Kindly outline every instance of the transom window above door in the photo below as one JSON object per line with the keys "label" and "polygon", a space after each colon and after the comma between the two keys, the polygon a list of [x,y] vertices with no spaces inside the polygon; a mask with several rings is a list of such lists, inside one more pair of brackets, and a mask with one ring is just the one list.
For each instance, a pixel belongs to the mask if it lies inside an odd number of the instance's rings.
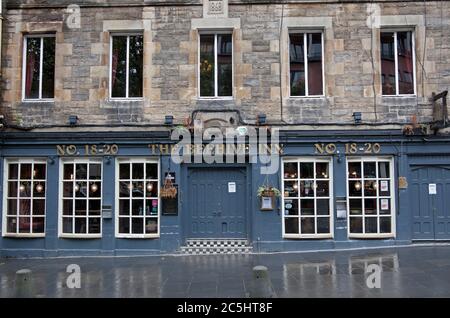
{"label": "transom window above door", "polygon": [[333,198],[331,161],[326,159],[308,159],[286,159],[283,163],[283,184],[282,193],[283,215],[283,234],[285,238],[328,238],[332,237],[332,198]]}
{"label": "transom window above door", "polygon": [[113,99],[134,99],[143,97],[143,68],[144,40],[143,35],[139,34],[129,35],[124,35],[116,34],[111,36],[111,50],[110,73],[110,97]]}
{"label": "transom window above door", "polygon": [[232,34],[200,34],[199,49],[199,98],[231,98],[233,94],[233,53]]}

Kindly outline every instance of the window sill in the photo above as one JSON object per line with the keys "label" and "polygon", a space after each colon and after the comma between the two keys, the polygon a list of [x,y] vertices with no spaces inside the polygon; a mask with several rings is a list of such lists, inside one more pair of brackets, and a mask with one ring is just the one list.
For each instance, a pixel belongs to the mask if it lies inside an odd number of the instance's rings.
{"label": "window sill", "polygon": [[44,238],[45,238],[45,233],[43,234],[16,234],[6,233],[2,236],[5,238],[9,238],[26,239]]}
{"label": "window sill", "polygon": [[92,235],[80,234],[61,234],[57,237],[65,239],[87,239],[85,240],[92,239],[101,239],[103,235],[99,234]]}
{"label": "window sill", "polygon": [[110,98],[109,97],[108,102],[139,102],[144,101],[144,98]]}
{"label": "window sill", "polygon": [[325,95],[317,95],[313,96],[289,96],[288,99],[324,99],[326,98]]}
{"label": "window sill", "polygon": [[203,101],[221,101],[223,100],[230,101],[234,99],[234,97],[198,97],[198,100]]}
{"label": "window sill", "polygon": [[348,237],[350,239],[395,239],[395,234],[391,233],[387,233],[389,234],[349,234]]}
{"label": "window sill", "polygon": [[313,235],[307,235],[285,234],[284,236],[283,234],[283,239],[297,239],[312,240],[316,240],[333,239],[334,237],[334,236],[330,234],[326,234],[322,235],[323,234]]}
{"label": "window sill", "polygon": [[55,101],[55,99],[23,99],[22,102],[25,103],[54,103]]}
{"label": "window sill", "polygon": [[382,95],[382,98],[415,98],[418,96],[415,94],[406,94],[402,95]]}
{"label": "window sill", "polygon": [[159,234],[151,235],[126,235],[116,234],[116,236],[115,237],[119,239],[159,239],[160,237],[160,235]]}

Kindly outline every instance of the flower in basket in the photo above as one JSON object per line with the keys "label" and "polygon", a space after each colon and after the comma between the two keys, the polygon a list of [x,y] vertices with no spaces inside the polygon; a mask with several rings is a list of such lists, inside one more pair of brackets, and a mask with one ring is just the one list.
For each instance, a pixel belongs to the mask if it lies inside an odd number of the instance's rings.
{"label": "flower in basket", "polygon": [[274,187],[268,186],[262,186],[258,188],[258,197],[280,197],[281,195],[281,191],[278,189]]}

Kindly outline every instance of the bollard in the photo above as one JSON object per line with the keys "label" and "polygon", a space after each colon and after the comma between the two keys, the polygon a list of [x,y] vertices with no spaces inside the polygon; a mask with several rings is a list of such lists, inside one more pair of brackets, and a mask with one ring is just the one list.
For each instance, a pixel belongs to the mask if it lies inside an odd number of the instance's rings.
{"label": "bollard", "polygon": [[23,269],[16,272],[15,289],[15,297],[18,298],[32,298],[33,296],[33,290],[32,271],[28,269]]}
{"label": "bollard", "polygon": [[257,266],[253,268],[253,279],[250,292],[250,298],[272,298],[276,297],[275,293],[271,284],[269,275],[268,268],[264,266]]}

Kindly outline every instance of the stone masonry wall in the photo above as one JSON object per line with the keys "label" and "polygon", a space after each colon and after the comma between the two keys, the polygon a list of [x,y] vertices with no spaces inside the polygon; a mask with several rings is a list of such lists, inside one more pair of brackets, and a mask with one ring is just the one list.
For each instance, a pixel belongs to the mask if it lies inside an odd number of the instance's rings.
{"label": "stone masonry wall", "polygon": [[[379,2],[382,16],[418,17],[424,24],[416,27],[416,55],[417,97],[381,97],[379,57],[379,29],[373,30],[367,26],[368,3],[295,3],[285,4],[243,4],[236,0],[229,3],[229,18],[240,18],[240,27],[233,31],[234,59],[234,97],[232,101],[216,100],[198,100],[197,94],[198,31],[192,28],[192,19],[202,19],[202,7],[200,3],[180,6],[144,5],[118,7],[90,5],[81,9],[81,29],[69,29],[63,21],[67,16],[63,8],[32,7],[33,1],[26,1],[28,7],[18,8],[18,1],[14,1],[4,13],[2,71],[2,89],[1,112],[6,115],[8,123],[24,126],[49,125],[65,125],[69,115],[78,115],[81,124],[163,124],[165,115],[173,114],[177,123],[182,123],[195,109],[238,109],[245,121],[253,122],[259,113],[265,113],[271,123],[353,123],[352,112],[361,111],[365,122],[392,123],[406,123],[415,115],[422,121],[432,120],[431,93],[450,89],[450,1],[413,2]],[[325,32],[325,98],[289,98],[287,91],[288,64],[286,39],[287,23],[303,17],[332,22]],[[108,99],[109,37],[110,28],[117,30],[128,21],[139,21],[143,27],[145,45],[144,88],[144,101],[113,102]],[[56,32],[56,84],[55,101],[51,103],[23,102],[21,97],[22,81],[22,50],[24,33]]]}

